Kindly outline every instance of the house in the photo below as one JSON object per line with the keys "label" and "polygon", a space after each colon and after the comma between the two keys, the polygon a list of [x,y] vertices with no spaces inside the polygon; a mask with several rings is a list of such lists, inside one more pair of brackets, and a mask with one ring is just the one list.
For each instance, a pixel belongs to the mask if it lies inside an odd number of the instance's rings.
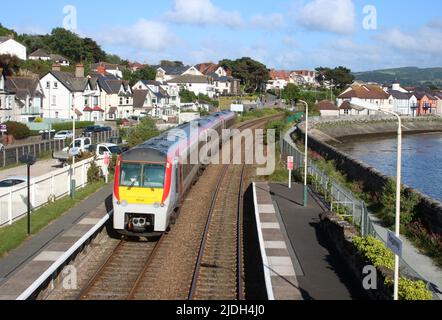
{"label": "house", "polygon": [[172,79],[185,74],[201,75],[203,74],[196,69],[196,68],[189,66],[184,66],[179,65],[175,66],[155,66],[153,67],[157,70],[156,79],[154,80],[161,82],[167,82]]}
{"label": "house", "polygon": [[46,51],[42,49],[38,49],[29,55],[29,60],[38,61],[51,61],[62,66],[69,66],[70,64],[69,60],[66,58],[60,55],[47,53]]}
{"label": "house", "polygon": [[269,74],[270,78],[266,86],[266,90],[283,90],[287,86],[290,81],[290,72],[281,70],[271,70]]}
{"label": "house", "polygon": [[18,121],[26,123],[32,122],[37,118],[43,118],[43,113],[42,108],[43,104],[44,94],[38,77],[24,77],[12,76],[6,78],[5,88],[9,93],[14,93],[15,97],[16,114],[15,117]]}
{"label": "house", "polygon": [[[348,87],[337,99],[337,104],[340,108],[341,114],[348,115],[369,115],[378,112],[374,112],[363,108],[359,110],[361,108],[348,108],[348,106],[354,106],[354,104],[361,106],[365,105],[370,108],[379,108],[386,111],[393,111],[393,99],[390,99],[391,95],[384,91],[383,88],[377,85],[367,84],[354,84]],[[342,106],[344,102],[350,102],[345,104],[343,109]]]}
{"label": "house", "polygon": [[315,105],[315,109],[319,111],[321,115],[321,117],[337,117],[340,115],[340,111],[338,107],[331,101],[327,100],[322,100],[324,101],[321,101]]}
{"label": "house", "polygon": [[143,68],[144,66],[144,65],[137,62],[131,62],[128,64],[128,68],[133,72],[135,72]]}
{"label": "house", "polygon": [[432,93],[437,100],[437,109],[439,114],[441,114],[442,112],[442,91],[436,91]]}
{"label": "house", "polygon": [[222,67],[221,65],[209,62],[196,65],[195,67],[201,74],[212,77],[213,79],[216,93],[220,95],[240,95],[240,80],[235,78],[231,76],[231,72]]}
{"label": "house", "polygon": [[18,58],[22,60],[26,60],[27,58],[27,50],[25,46],[20,43],[16,41],[11,37],[0,37],[0,55],[3,54],[7,54],[18,57]]}
{"label": "house", "polygon": [[292,77],[295,81],[299,81],[301,78],[304,85],[316,86],[320,86],[317,80],[317,75],[316,71],[302,70],[296,70],[298,71],[293,71],[291,74],[291,79]]}
{"label": "house", "polygon": [[176,77],[168,81],[168,84],[179,87],[178,88],[187,90],[192,92],[197,96],[201,94],[209,96],[210,98],[214,98],[215,94],[215,88],[213,78],[208,76],[202,75],[195,75],[185,74]]}
{"label": "house", "polygon": [[37,49],[37,50],[30,54],[29,56],[29,60],[38,61],[49,61],[51,60],[51,56],[43,49]]}
{"label": "house", "polygon": [[121,119],[126,119],[134,115],[133,97],[133,91],[128,82],[120,79],[114,75],[107,72],[104,65],[99,66],[98,72],[91,72],[89,77],[96,77],[99,84],[102,89],[101,96],[102,105],[105,111],[106,119],[111,121]]}
{"label": "house", "polygon": [[415,97],[416,95],[417,101],[417,105],[414,109],[413,115],[418,116],[420,116],[432,114],[437,114],[439,113],[438,106],[438,99],[428,90],[420,88],[417,88],[418,91],[414,92]]}
{"label": "house", "polygon": [[119,79],[123,79],[123,72],[125,68],[125,67],[122,66],[117,64],[113,64],[105,62],[98,62],[100,63],[95,63],[90,66],[92,72],[99,72],[99,68],[104,68],[106,71],[108,73]]}
{"label": "house", "polygon": [[105,121],[105,111],[101,105],[101,98],[102,88],[97,78],[86,77],[84,73],[84,66],[81,64],[77,64],[74,73],[60,71],[60,65],[54,63],[53,69],[40,79],[44,94],[43,107],[43,114],[45,118],[69,120],[75,116],[77,120],[88,121]]}
{"label": "house", "polygon": [[6,80],[3,74],[3,69],[0,68],[0,123],[8,121],[20,121],[16,116],[20,113],[16,110],[15,99],[15,94],[7,91],[6,88]]}
{"label": "house", "polygon": [[[406,90],[389,90],[388,92],[391,96],[390,101],[393,105],[393,111],[401,115],[413,115],[417,105],[417,100],[416,96],[412,93],[404,92]],[[400,89],[397,87],[393,86],[394,89]]]}
{"label": "house", "polygon": [[[172,85],[168,83],[161,83],[157,81],[151,81],[141,80],[135,84],[132,88],[134,92],[134,111],[136,114],[140,109],[149,108],[151,111],[149,115],[155,118],[160,118],[168,122],[170,117],[174,118],[178,116],[180,103],[179,88],[177,85]],[[143,103],[142,107],[139,106]],[[137,91],[143,91],[141,92],[136,92]],[[136,93],[137,97],[135,97]]]}

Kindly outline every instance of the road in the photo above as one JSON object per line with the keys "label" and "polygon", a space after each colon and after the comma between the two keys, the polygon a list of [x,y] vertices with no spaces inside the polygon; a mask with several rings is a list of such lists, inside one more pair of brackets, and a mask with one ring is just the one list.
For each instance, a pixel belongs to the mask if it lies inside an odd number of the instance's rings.
{"label": "road", "polygon": [[[37,161],[37,163],[31,167],[31,177],[38,177],[60,168],[58,165],[58,161],[53,159],[43,160]],[[0,180],[8,177],[15,176],[27,176],[27,166],[20,166],[4,170],[0,170]]]}

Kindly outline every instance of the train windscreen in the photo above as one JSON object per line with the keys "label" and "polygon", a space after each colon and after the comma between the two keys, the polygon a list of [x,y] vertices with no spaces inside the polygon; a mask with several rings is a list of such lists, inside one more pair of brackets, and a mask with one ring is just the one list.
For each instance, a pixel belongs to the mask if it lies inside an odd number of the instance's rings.
{"label": "train windscreen", "polygon": [[121,167],[120,186],[124,187],[133,188],[163,188],[164,184],[165,176],[165,166],[161,164],[144,164],[126,163],[122,163]]}

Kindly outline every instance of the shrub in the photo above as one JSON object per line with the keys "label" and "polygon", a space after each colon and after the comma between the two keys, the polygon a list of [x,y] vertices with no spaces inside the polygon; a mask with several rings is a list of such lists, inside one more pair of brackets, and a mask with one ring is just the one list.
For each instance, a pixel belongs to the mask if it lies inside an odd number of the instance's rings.
{"label": "shrub", "polygon": [[31,132],[29,128],[25,125],[25,124],[17,122],[9,121],[5,123],[7,127],[8,133],[8,134],[12,135],[15,139],[19,140],[24,139],[30,136]]}
{"label": "shrub", "polygon": [[139,124],[135,129],[131,131],[130,135],[128,137],[128,144],[130,148],[134,147],[160,134],[156,127],[155,121],[148,117],[144,117],[146,118],[142,118]]}
{"label": "shrub", "polygon": [[[409,300],[413,301],[418,300],[432,300],[433,296],[431,292],[427,288],[425,282],[421,281],[416,281],[404,278],[399,278],[399,300]],[[386,285],[393,287],[394,283],[392,280],[386,279]]]}
{"label": "shrub", "polygon": [[92,183],[100,181],[101,177],[101,174],[100,169],[95,162],[92,162],[90,168],[89,168],[87,173],[88,183]]}
{"label": "shrub", "polygon": [[[73,126],[72,122],[64,122],[62,123],[55,123],[52,125],[52,129],[56,131],[71,130],[72,130]],[[76,122],[76,129],[82,129],[95,124],[93,123],[95,122],[87,121],[80,121]]]}
{"label": "shrub", "polygon": [[394,256],[392,252],[386,248],[383,242],[371,236],[366,237],[353,237],[353,243],[360,253],[376,267],[384,267],[394,271]]}
{"label": "shrub", "polygon": [[38,117],[39,118],[35,118],[33,122],[36,123],[43,123],[44,120],[43,119]]}

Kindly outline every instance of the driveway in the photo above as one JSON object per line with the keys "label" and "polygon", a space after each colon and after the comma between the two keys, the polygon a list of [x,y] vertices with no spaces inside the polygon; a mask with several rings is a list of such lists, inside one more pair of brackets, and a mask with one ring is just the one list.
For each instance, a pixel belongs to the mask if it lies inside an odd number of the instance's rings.
{"label": "driveway", "polygon": [[[38,177],[60,168],[58,165],[58,161],[53,159],[49,159],[45,160],[39,160],[36,164],[31,167],[31,177]],[[27,166],[20,166],[4,170],[0,170],[0,180],[8,177],[15,176],[27,176]]]}

